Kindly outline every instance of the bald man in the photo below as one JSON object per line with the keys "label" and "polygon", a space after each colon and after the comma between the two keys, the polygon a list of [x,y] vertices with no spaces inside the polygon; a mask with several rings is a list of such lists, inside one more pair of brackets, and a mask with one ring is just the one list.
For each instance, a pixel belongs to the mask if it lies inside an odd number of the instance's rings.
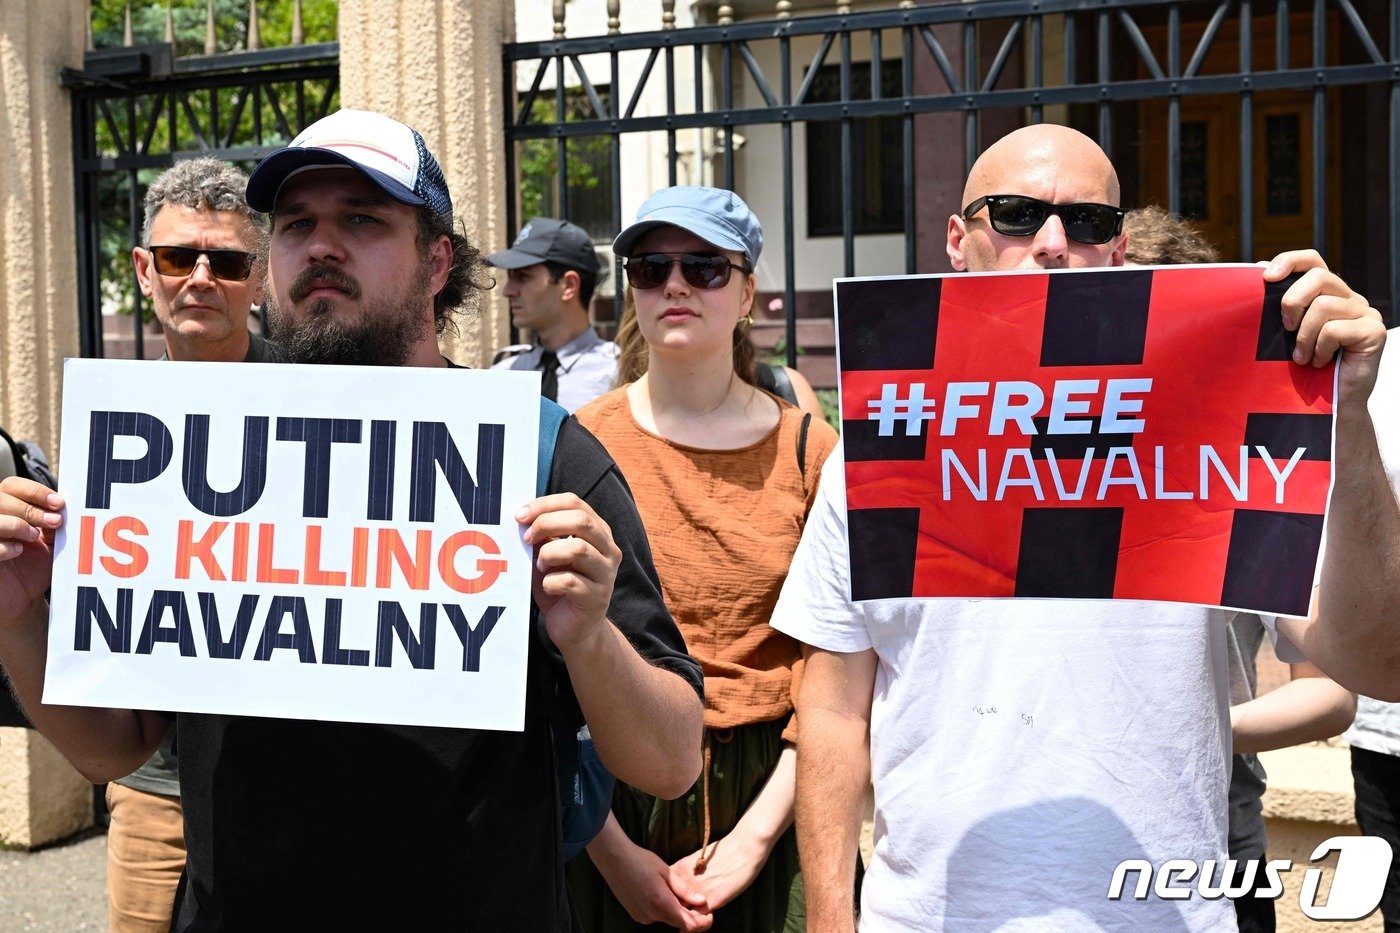
{"label": "bald man", "polygon": [[[831,457],[771,625],[810,645],[800,697],[797,817],[811,931],[852,930],[855,856],[867,787],[875,785],[874,854],[861,890],[860,930],[1233,930],[1236,916],[1228,898],[1202,899],[1189,876],[1179,878],[1180,897],[1134,896],[1140,872],[1129,873],[1123,897],[1107,897],[1118,863],[1139,858],[1155,869],[1172,858],[1202,863],[1225,858],[1229,733],[1225,611],[1165,603],[1061,600],[850,600],[843,464],[839,452]],[[1326,561],[1312,619],[1278,622],[1280,656],[1299,662],[1292,645],[1345,686],[1400,691],[1393,677],[1400,639],[1384,622],[1387,600],[1400,599],[1400,510],[1388,492],[1366,406],[1385,336],[1380,316],[1310,251],[1276,257],[1263,273],[1270,282],[1304,271],[1282,299],[1285,325],[1298,331],[1296,362],[1321,366],[1344,348],[1337,420],[1336,491],[1328,527]],[[1122,266],[1126,247],[1115,169],[1093,140],[1065,127],[1044,125],[1020,129],[990,147],[969,173],[962,211],[948,219],[947,254],[959,272]]]}

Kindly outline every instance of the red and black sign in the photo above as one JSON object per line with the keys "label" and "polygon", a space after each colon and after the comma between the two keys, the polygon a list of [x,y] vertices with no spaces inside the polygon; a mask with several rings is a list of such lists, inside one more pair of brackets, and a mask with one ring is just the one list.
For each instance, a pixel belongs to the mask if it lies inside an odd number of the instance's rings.
{"label": "red and black sign", "polygon": [[1154,599],[1304,616],[1308,611],[1331,476],[1335,365],[1320,369],[1292,364],[1293,335],[1282,327],[1279,303],[1288,283],[1265,283],[1257,266],[1178,267],[843,280],[836,289],[853,600],[911,597],[1036,597]]}

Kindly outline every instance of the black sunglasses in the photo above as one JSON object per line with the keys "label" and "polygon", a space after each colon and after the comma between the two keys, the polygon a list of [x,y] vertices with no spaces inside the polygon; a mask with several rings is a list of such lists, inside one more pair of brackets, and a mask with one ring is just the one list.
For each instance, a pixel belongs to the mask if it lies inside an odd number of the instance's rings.
{"label": "black sunglasses", "polygon": [[243,281],[249,278],[256,258],[254,254],[238,250],[210,249],[166,245],[149,247],[156,271],[164,275],[177,276],[187,276],[194,271],[200,256],[207,256],[210,272],[215,278],[232,281]]}
{"label": "black sunglasses", "polygon": [[629,284],[634,288],[646,290],[661,287],[668,279],[673,264],[679,263],[684,280],[691,286],[698,289],[720,289],[728,284],[732,271],[736,269],[745,274],[753,273],[751,268],[736,264],[723,255],[649,253],[628,257],[625,263],[625,270]]}
{"label": "black sunglasses", "polygon": [[985,205],[988,209],[989,220],[994,230],[1002,235],[1022,237],[1034,235],[1044,224],[1051,214],[1059,216],[1069,239],[1085,245],[1100,245],[1106,243],[1121,232],[1125,211],[1110,205],[1088,202],[1054,204],[1032,197],[1020,195],[988,195],[974,200],[962,212],[963,219],[969,219]]}

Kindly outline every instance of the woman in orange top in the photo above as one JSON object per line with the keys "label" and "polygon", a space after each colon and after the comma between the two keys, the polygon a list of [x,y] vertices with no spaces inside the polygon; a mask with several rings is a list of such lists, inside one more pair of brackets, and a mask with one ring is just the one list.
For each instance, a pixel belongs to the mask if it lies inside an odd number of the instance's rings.
{"label": "woman in orange top", "polygon": [[684,930],[798,931],[806,925],[793,822],[795,763],[792,686],[801,646],[767,624],[815,494],[820,470],[837,437],[831,427],[755,386],[754,348],[748,334],[756,286],[753,270],[763,243],[759,222],[736,193],[713,188],[673,187],[654,193],[613,246],[625,258],[629,287],[621,330],[620,387],[580,410],[576,417],[603,442],[626,476],[648,531],[665,598],[705,676],[705,772],[688,794],[669,803],[620,786],[606,828],[569,870],[583,929],[613,931],[658,921]]}

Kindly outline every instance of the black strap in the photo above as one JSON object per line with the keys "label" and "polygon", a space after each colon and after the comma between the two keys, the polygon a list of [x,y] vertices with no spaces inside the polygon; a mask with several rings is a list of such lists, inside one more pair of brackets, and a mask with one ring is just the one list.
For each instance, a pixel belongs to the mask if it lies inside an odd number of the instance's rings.
{"label": "black strap", "polygon": [[800,408],[790,377],[784,367],[759,362],[756,373],[758,385],[766,390]]}
{"label": "black strap", "polygon": [[805,478],[805,455],[808,433],[812,417],[812,413],[805,413],[800,427],[797,448],[797,455],[798,463],[801,475]]}

